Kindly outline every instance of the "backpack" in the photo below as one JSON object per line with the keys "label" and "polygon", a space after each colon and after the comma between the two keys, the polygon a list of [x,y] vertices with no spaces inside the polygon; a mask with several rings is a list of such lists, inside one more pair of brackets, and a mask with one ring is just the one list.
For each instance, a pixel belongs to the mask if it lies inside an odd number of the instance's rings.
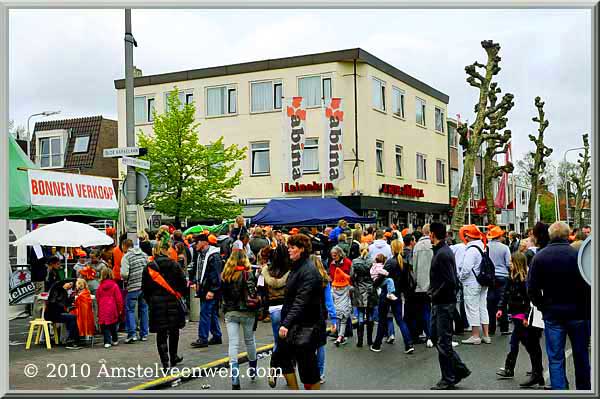
{"label": "backpack", "polygon": [[478,246],[472,246],[468,248],[475,248],[479,251],[482,256],[480,267],[479,275],[475,274],[473,269],[472,271],[475,276],[478,283],[482,286],[493,287],[495,282],[495,267],[489,256],[489,252],[487,248],[484,253]]}

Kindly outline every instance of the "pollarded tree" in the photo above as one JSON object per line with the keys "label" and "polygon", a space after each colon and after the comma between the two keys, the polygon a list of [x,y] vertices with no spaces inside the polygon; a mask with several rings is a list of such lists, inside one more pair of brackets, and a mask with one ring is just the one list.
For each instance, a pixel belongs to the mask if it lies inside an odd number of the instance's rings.
{"label": "pollarded tree", "polygon": [[573,182],[576,189],[576,205],[574,219],[574,227],[580,228],[583,227],[583,218],[582,211],[583,207],[584,195],[591,187],[591,178],[589,174],[590,163],[589,142],[588,134],[583,134],[584,152],[579,154],[579,158],[577,162],[578,165],[575,172],[571,176],[571,181]]}
{"label": "pollarded tree", "polygon": [[536,145],[536,149],[533,155],[533,165],[529,173],[530,176],[531,190],[528,207],[528,224],[529,228],[533,228],[536,222],[535,218],[536,214],[537,197],[541,187],[545,182],[541,177],[546,167],[545,158],[548,158],[554,150],[544,144],[544,133],[550,122],[545,117],[545,113],[543,109],[544,103],[538,95],[535,99],[535,105],[538,111],[538,116],[532,118],[532,121],[538,122],[538,138],[530,134],[529,139]]}
{"label": "pollarded tree", "polygon": [[[499,63],[501,59],[499,55],[500,45],[489,40],[480,42],[487,55],[487,61],[485,65],[475,62],[464,69],[469,76],[466,80],[472,86],[479,90],[479,99],[474,108],[476,114],[475,121],[469,126],[463,124],[456,129],[460,137],[460,143],[465,152],[463,173],[457,203],[454,209],[452,221],[452,230],[456,233],[465,222],[465,213],[470,197],[470,191],[474,176],[474,167],[478,152],[485,139],[486,119],[512,102],[513,96],[506,93],[498,104],[488,107],[488,98],[493,78],[501,70]],[[483,74],[478,71],[482,70]]]}
{"label": "pollarded tree", "polygon": [[[509,128],[500,133],[501,129],[505,129],[507,122],[506,114],[515,105],[512,101],[513,95],[508,93],[504,96],[512,100],[505,103],[493,113],[488,116],[489,125],[487,124],[483,134],[485,146],[484,160],[483,183],[484,194],[486,202],[488,224],[496,224],[497,220],[493,191],[494,179],[499,178],[504,173],[511,173],[514,169],[513,165],[510,161],[503,165],[497,165],[494,161],[496,155],[505,154],[507,153],[512,134]],[[489,94],[488,95],[490,108],[495,108],[497,101],[497,95],[501,90],[494,81],[490,86]]]}

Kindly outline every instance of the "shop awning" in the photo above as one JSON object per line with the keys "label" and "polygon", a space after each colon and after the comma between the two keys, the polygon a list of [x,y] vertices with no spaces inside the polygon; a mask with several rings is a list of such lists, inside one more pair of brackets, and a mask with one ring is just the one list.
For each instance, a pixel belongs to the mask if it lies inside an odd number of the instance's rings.
{"label": "shop awning", "polygon": [[118,209],[115,192],[110,178],[90,176],[36,169],[36,167],[21,149],[14,138],[9,134],[9,215],[9,219],[35,220],[54,217],[75,216],[86,216],[95,218],[116,220],[118,216]]}
{"label": "shop awning", "polygon": [[252,224],[267,225],[312,226],[320,225],[335,224],[341,219],[343,219],[350,223],[375,223],[375,218],[360,217],[353,211],[345,206],[335,199],[329,198],[302,198],[304,199],[272,200],[263,209],[251,219]]}

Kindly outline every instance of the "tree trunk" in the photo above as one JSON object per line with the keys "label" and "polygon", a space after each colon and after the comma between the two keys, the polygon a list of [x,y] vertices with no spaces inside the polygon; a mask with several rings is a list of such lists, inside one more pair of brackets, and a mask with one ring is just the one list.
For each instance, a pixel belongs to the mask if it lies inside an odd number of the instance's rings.
{"label": "tree trunk", "polygon": [[477,157],[477,151],[469,151],[465,156],[464,161],[463,174],[458,198],[457,199],[457,205],[455,206],[452,221],[452,230],[457,234],[459,230],[465,223],[465,212],[471,197],[471,188],[474,176],[474,164]]}
{"label": "tree trunk", "polygon": [[486,203],[488,224],[496,225],[497,221],[497,217],[496,210],[494,202],[493,189],[493,173],[494,167],[492,158],[487,155],[484,158],[484,172],[483,170],[484,178],[483,186]]}
{"label": "tree trunk", "polygon": [[533,228],[536,223],[536,210],[538,190],[539,181],[537,173],[536,175],[532,175],[531,182],[531,189],[528,206],[528,224],[529,228]]}

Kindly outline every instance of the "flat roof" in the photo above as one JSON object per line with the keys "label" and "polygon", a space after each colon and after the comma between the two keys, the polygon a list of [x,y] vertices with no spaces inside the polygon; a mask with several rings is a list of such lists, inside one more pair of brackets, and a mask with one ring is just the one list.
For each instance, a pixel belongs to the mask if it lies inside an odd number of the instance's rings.
{"label": "flat roof", "polygon": [[[350,62],[354,60],[368,64],[381,71],[428,95],[448,104],[450,96],[411,76],[360,48],[350,49],[281,58],[198,69],[138,77],[134,78],[134,86],[139,87],[222,76],[255,72],[335,62]],[[125,89],[125,79],[114,80],[115,89]]]}

